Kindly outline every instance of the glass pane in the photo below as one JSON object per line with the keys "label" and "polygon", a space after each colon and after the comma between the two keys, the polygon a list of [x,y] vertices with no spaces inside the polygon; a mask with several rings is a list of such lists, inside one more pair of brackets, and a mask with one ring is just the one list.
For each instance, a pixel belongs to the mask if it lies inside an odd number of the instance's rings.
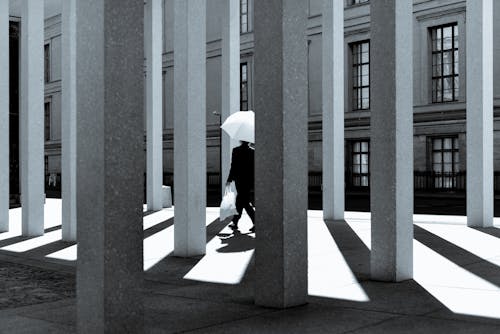
{"label": "glass pane", "polygon": [[446,63],[451,63],[453,62],[452,55],[453,51],[445,51],[441,54],[443,54],[443,63],[448,64]]}
{"label": "glass pane", "polygon": [[452,164],[450,163],[445,163],[447,164],[443,164],[443,169],[444,173],[451,173],[452,171]]}
{"label": "glass pane", "polygon": [[369,88],[362,88],[362,98],[364,99],[368,98],[369,94]]}
{"label": "glass pane", "polygon": [[443,152],[443,164],[451,164],[452,162],[452,152]]}
{"label": "glass pane", "polygon": [[449,38],[452,36],[453,30],[452,32],[453,27],[451,26],[447,26],[449,27],[445,27],[441,28],[443,29],[443,37],[444,39]]}
{"label": "glass pane", "polygon": [[359,176],[355,176],[354,178],[353,176],[353,185],[356,186],[360,186],[360,178]]}
{"label": "glass pane", "polygon": [[363,52],[361,55],[361,61],[364,63],[368,63],[369,61],[369,53],[367,52]]}
{"label": "glass pane", "polygon": [[442,148],[442,140],[440,139],[434,139],[433,142],[433,149],[436,150],[441,150]]}
{"label": "glass pane", "polygon": [[452,138],[444,138],[443,143],[444,148],[443,146],[443,148],[446,150],[448,150],[452,148]]}
{"label": "glass pane", "polygon": [[453,148],[455,149],[459,149],[459,143],[458,138],[453,138]]}
{"label": "glass pane", "polygon": [[353,164],[355,165],[359,165],[361,163],[361,159],[359,154],[357,154],[353,156]]}
{"label": "glass pane", "polygon": [[369,98],[363,98],[361,102],[361,109],[369,109],[370,105],[369,107]]}
{"label": "glass pane", "polygon": [[361,82],[362,86],[368,86],[369,84],[369,76],[367,75],[363,75],[361,78]]}
{"label": "glass pane", "polygon": [[359,174],[360,172],[360,165],[353,165],[353,173],[355,174]]}
{"label": "glass pane", "polygon": [[441,164],[442,160],[442,156],[440,152],[435,152],[437,153],[433,153],[433,163],[436,164]]}
{"label": "glass pane", "polygon": [[353,151],[356,152],[360,152],[360,142],[355,142],[354,144]]}
{"label": "glass pane", "polygon": [[363,174],[367,174],[368,172],[368,165],[361,165],[361,173]]}
{"label": "glass pane", "polygon": [[453,89],[447,89],[443,91],[443,101],[453,101]]}
{"label": "glass pane", "polygon": [[361,75],[369,75],[369,65],[362,65],[361,68]]}
{"label": "glass pane", "polygon": [[361,179],[361,186],[368,187],[369,185],[369,180],[368,176],[362,176]]}
{"label": "glass pane", "polygon": [[368,167],[369,161],[368,154],[363,154],[361,157],[361,163],[367,167]]}
{"label": "glass pane", "polygon": [[363,141],[362,143],[361,141],[361,146],[362,152],[368,152],[368,143],[367,141]]}

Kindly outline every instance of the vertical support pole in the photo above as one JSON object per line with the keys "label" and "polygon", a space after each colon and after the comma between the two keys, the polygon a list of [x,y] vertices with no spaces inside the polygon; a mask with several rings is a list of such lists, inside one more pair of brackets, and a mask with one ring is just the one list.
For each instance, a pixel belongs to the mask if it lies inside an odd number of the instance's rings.
{"label": "vertical support pole", "polygon": [[163,90],[162,68],[163,34],[163,25],[162,0],[147,0],[145,7],[145,37],[146,79],[146,101],[147,125],[147,210],[162,210],[163,160],[162,156],[163,152],[162,94]]}
{"label": "vertical support pole", "polygon": [[308,2],[300,0],[256,0],[254,5],[255,11],[255,23],[254,27],[255,39],[255,129],[256,147],[255,151],[256,199],[256,249],[255,253],[256,277],[255,301],[257,305],[282,308],[305,304],[307,296],[307,147],[308,143],[307,82],[307,42],[306,33]]}
{"label": "vertical support pole", "polygon": [[412,278],[413,272],[413,125],[412,70],[412,0],[407,0],[371,1],[371,64],[372,82],[371,145],[372,149],[371,160],[371,200],[372,220],[371,277],[376,280],[396,282]]}
{"label": "vertical support pole", "polygon": [[142,301],[143,269],[143,232],[142,225],[144,154],[144,118],[143,111],[144,85],[143,67],[144,61],[143,42],[144,2],[135,0],[94,0],[90,1],[76,1],[77,29],[77,143],[78,254],[77,271],[77,325],[79,333],[143,333],[143,305]]}
{"label": "vertical support pole", "polygon": [[175,218],[174,241],[175,255],[185,257],[205,254],[206,242],[206,85],[206,0],[174,0],[174,156]]}
{"label": "vertical support pole", "polygon": [[343,220],[345,204],[344,193],[344,42],[344,5],[342,1],[323,0],[322,58],[323,74],[322,78],[323,120],[322,124],[323,166],[323,216],[325,220]]}
{"label": "vertical support pole", "polygon": [[21,96],[20,134],[21,180],[22,228],[22,234],[26,236],[38,236],[44,234],[44,108],[44,44],[44,1],[37,1],[21,0],[21,7]]}
{"label": "vertical support pole", "polygon": [[0,232],[4,232],[9,230],[9,200],[10,196],[9,185],[10,170],[9,161],[10,139],[9,135],[10,109],[10,96],[9,53],[9,0],[0,0],[0,50],[3,50],[0,56],[0,158]]}
{"label": "vertical support pole", "polygon": [[467,114],[466,118],[467,126],[467,226],[487,227],[493,225],[493,208],[494,200],[493,177],[494,172],[493,157],[493,4],[492,0],[477,1],[473,0],[467,0],[466,5],[466,52],[467,56],[466,63],[466,98]]}
{"label": "vertical support pole", "polygon": [[[224,0],[224,11],[222,31],[222,55],[221,59],[222,63],[222,102],[221,123],[233,113],[239,110],[240,100],[240,2],[232,0]],[[221,139],[221,192],[224,193],[225,183],[229,174],[232,148],[236,145],[236,141],[231,139],[228,135],[221,131],[222,138]]]}
{"label": "vertical support pole", "polygon": [[77,208],[76,197],[76,130],[76,42],[76,17],[75,0],[67,0],[62,2],[62,111],[61,115],[62,151],[61,161],[62,167],[62,238],[66,241],[76,241],[76,212]]}

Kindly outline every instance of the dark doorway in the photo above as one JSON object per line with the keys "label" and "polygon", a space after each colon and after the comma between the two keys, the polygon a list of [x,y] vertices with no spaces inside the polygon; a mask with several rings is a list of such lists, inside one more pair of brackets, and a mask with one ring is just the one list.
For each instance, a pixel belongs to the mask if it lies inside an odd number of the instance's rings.
{"label": "dark doorway", "polygon": [[15,207],[20,205],[20,195],[19,160],[19,36],[20,38],[19,22],[10,22],[9,27],[9,32],[10,68],[10,107],[9,111],[10,117],[10,177],[10,206]]}

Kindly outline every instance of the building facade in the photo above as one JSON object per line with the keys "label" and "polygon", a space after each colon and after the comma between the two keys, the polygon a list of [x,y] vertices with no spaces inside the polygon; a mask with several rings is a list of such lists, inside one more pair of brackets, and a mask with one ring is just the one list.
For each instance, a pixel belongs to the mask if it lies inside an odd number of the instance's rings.
{"label": "building facade", "polygon": [[[466,2],[457,0],[414,0],[413,5],[413,59],[408,59],[409,64],[413,61],[414,135],[414,170],[415,190],[463,190],[465,186],[466,158],[466,42],[465,32]],[[347,190],[368,190],[370,180],[370,3],[363,0],[346,0],[344,16],[345,102],[345,180]],[[45,168],[47,192],[60,190],[61,156],[61,102],[61,15],[56,15],[45,19]],[[207,169],[209,186],[216,186],[219,181],[220,162],[221,60],[222,12],[223,0],[207,1],[206,123],[207,127]],[[321,185],[322,153],[322,107],[321,24],[322,0],[309,0],[308,39],[308,72],[309,158],[310,185]],[[163,156],[164,182],[170,182],[173,171],[173,26],[173,0],[165,0],[163,8],[164,31],[163,46],[163,127],[164,131]],[[253,110],[253,73],[254,67],[253,0],[240,0],[240,110]],[[494,65],[492,69],[494,76],[494,135],[495,149],[500,143],[500,37],[500,3],[494,1]],[[497,148],[494,152],[494,170],[500,172],[500,152]],[[17,22],[11,22],[11,43],[15,43]],[[11,175],[16,175],[16,158],[11,156]],[[11,176],[11,193],[17,193],[16,178]],[[11,104],[11,114],[16,115],[16,104]],[[495,182],[495,189],[500,189],[500,182]]]}

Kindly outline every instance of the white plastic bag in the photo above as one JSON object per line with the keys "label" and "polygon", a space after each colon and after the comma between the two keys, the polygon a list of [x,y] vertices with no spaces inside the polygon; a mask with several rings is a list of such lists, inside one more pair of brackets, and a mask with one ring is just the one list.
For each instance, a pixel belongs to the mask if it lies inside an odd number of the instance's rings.
{"label": "white plastic bag", "polygon": [[224,195],[220,205],[220,221],[224,221],[225,219],[234,215],[237,215],[238,213],[236,209],[236,197],[237,193],[234,186],[234,182],[233,184],[232,182],[230,186],[226,186]]}

